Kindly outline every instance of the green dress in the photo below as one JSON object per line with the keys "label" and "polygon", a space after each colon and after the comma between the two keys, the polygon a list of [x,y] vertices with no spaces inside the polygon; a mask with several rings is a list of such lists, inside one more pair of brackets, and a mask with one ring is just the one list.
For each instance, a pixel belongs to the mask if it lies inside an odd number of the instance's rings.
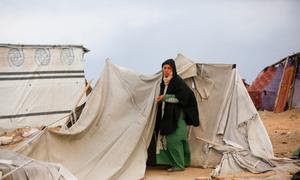
{"label": "green dress", "polygon": [[[176,130],[172,133],[168,135],[164,136],[166,137],[161,136],[158,138],[165,138],[165,145],[163,145],[163,148],[157,149],[156,156],[156,162],[157,164],[166,165],[170,165],[174,167],[180,168],[184,168],[190,164],[190,154],[187,134],[188,134],[187,130],[187,126],[184,119],[184,113],[185,112],[181,111],[178,122],[178,126]],[[178,101],[175,97],[174,95],[170,95],[166,94],[163,100],[166,102],[177,103]],[[160,141],[160,139],[157,140]]]}

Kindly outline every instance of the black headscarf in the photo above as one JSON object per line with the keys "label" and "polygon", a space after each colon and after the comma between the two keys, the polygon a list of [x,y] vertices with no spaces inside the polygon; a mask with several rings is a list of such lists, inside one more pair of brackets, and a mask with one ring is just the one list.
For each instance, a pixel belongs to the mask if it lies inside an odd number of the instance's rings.
{"label": "black headscarf", "polygon": [[[167,59],[162,65],[162,67],[167,64],[171,66],[173,73],[173,77],[170,81],[167,89],[166,94],[174,94],[179,101],[178,103],[171,103],[165,102],[164,113],[163,117],[161,117],[162,111],[162,104],[163,103],[159,102],[158,107],[156,121],[156,131],[160,131],[161,134],[164,135],[170,134],[176,130],[179,117],[182,110],[185,115],[185,121],[187,125],[199,126],[199,117],[196,99],[193,92],[186,84],[183,80],[177,73],[174,59]],[[165,87],[165,85],[162,78],[162,82],[160,84],[160,95],[162,95]]]}

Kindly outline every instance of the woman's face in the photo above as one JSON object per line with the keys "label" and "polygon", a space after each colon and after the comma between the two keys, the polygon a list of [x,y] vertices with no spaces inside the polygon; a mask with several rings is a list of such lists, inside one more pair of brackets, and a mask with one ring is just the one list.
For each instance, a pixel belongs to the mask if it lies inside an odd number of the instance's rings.
{"label": "woman's face", "polygon": [[172,68],[169,64],[165,64],[164,66],[163,64],[163,72],[165,77],[168,77],[172,72]]}

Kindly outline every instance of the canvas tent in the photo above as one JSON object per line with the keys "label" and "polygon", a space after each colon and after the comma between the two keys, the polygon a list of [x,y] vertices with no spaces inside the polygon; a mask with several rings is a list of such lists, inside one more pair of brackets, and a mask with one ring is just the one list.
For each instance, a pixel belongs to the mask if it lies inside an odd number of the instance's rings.
{"label": "canvas tent", "polygon": [[248,91],[257,109],[266,110],[277,112],[281,112],[287,109],[296,108],[300,108],[300,53],[296,53],[296,54],[286,57],[272,65],[268,66],[259,74],[255,80],[248,89]]}
{"label": "canvas tent", "polygon": [[[84,53],[89,51],[81,45],[29,45],[7,44],[0,44],[0,127],[7,129],[26,126],[36,126],[47,125],[68,115],[74,107],[78,97],[85,87],[84,66]],[[62,123],[65,121],[59,121]]]}
{"label": "canvas tent", "polygon": [[[161,78],[161,72],[148,76],[142,75],[122,67],[112,64],[110,60],[107,60],[101,75],[88,99],[79,119],[72,127],[58,131],[53,131],[46,129],[26,145],[16,148],[16,152],[38,159],[62,164],[80,179],[140,179],[144,177],[147,157],[147,148],[151,140],[157,107],[155,99],[159,92],[159,85]],[[270,161],[273,157],[272,145],[264,126],[245,88],[235,65],[195,63],[179,53],[175,60],[179,75],[186,81],[195,93],[199,107],[200,127],[189,127],[189,140],[192,160],[190,165],[198,167],[216,167],[214,172],[216,175],[233,172],[238,172],[247,170],[255,173],[270,170],[274,164]],[[198,136],[202,140],[197,140]]]}

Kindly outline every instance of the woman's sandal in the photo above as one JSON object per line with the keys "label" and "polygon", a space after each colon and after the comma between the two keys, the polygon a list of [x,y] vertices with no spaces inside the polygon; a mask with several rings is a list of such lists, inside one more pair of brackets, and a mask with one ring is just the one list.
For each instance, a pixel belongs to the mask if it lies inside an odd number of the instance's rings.
{"label": "woman's sandal", "polygon": [[170,168],[166,171],[171,172],[179,171],[183,171],[186,169],[184,168],[176,167],[172,167]]}

